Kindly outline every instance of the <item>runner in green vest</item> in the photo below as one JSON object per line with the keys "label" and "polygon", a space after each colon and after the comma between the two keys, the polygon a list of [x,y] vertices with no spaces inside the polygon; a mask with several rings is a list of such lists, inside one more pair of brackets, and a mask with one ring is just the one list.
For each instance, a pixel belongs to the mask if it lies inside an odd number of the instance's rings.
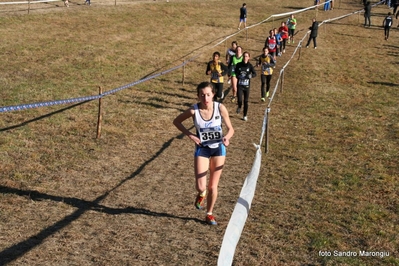
{"label": "runner in green vest", "polygon": [[287,21],[288,33],[289,36],[288,43],[292,42],[293,44],[294,42],[294,35],[295,29],[297,25],[297,20],[295,19],[293,14],[292,13],[290,17]]}

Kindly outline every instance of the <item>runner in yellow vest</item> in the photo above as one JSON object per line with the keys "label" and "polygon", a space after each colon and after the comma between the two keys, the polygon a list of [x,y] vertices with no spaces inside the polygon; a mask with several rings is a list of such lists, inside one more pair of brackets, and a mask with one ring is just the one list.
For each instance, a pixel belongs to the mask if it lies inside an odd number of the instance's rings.
{"label": "runner in yellow vest", "polygon": [[216,93],[214,97],[214,101],[216,101],[218,97],[221,101],[224,97],[223,89],[224,79],[225,78],[222,77],[226,75],[228,70],[227,66],[222,63],[219,59],[220,59],[220,53],[218,52],[214,52],[213,55],[213,60],[209,61],[207,65],[206,74],[211,76],[211,80],[210,81],[214,86],[216,90]]}

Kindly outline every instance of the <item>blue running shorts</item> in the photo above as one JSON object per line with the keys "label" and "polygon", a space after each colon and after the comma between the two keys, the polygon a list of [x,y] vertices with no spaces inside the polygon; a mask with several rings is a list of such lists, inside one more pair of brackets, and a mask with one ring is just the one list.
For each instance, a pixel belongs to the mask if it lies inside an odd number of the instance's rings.
{"label": "blue running shorts", "polygon": [[204,147],[196,145],[194,156],[197,157],[199,156],[208,158],[218,156],[226,156],[226,148],[224,144],[222,143],[220,143],[218,147],[214,148],[211,148],[207,146]]}

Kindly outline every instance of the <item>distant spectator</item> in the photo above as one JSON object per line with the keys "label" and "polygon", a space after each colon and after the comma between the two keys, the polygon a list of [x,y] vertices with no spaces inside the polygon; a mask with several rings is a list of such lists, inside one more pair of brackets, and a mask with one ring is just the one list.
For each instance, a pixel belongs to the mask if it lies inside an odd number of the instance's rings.
{"label": "distant spectator", "polygon": [[393,15],[397,14],[396,15],[396,19],[398,15],[397,12],[397,11],[399,4],[399,2],[396,0],[392,0],[392,5],[394,9],[393,11]]}
{"label": "distant spectator", "polygon": [[86,4],[90,6],[91,4],[90,0],[85,0],[84,4],[86,5]]}
{"label": "distant spectator", "polygon": [[315,9],[318,9],[317,5],[321,4],[320,3],[320,0],[315,0],[314,3],[315,7],[316,5]]}
{"label": "distant spectator", "polygon": [[308,48],[311,41],[313,39],[314,49],[317,49],[317,45],[316,40],[318,33],[318,23],[315,18],[313,18],[311,27],[309,27],[309,30],[311,30],[308,41],[306,45],[306,48]]}
{"label": "distant spectator", "polygon": [[325,0],[324,9],[324,11],[326,11],[330,10],[330,0]]}
{"label": "distant spectator", "polygon": [[247,14],[246,3],[243,3],[242,7],[240,9],[240,17],[239,22],[238,29],[239,31],[242,23],[243,23],[245,29],[246,27]]}
{"label": "distant spectator", "polygon": [[370,20],[371,14],[371,6],[370,1],[367,1],[365,6],[364,9],[364,19],[365,17],[364,27],[366,27],[368,22],[368,25],[370,28],[371,24],[371,18]]}

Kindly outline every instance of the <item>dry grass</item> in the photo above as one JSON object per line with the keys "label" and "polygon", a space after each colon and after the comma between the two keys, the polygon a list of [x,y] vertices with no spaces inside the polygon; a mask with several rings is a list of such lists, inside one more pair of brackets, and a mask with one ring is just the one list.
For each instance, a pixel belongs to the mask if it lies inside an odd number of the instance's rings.
{"label": "dry grass", "polygon": [[[185,86],[181,84],[182,72],[178,70],[105,98],[102,138],[95,139],[97,103],[92,102],[68,106],[56,106],[1,114],[0,125],[0,264],[23,265],[215,265],[225,229],[244,180],[252,165],[254,154],[252,143],[259,140],[263,113],[266,105],[259,102],[259,79],[253,83],[248,122],[244,123],[234,112],[236,106],[226,101],[236,133],[229,149],[215,213],[220,225],[214,228],[203,224],[203,213],[195,211],[192,205],[195,196],[192,165],[192,144],[178,133],[171,122],[176,115],[195,102],[195,84],[205,79],[205,65],[214,50],[225,51],[226,44],[211,48],[222,37],[235,32],[239,2],[214,2],[173,1],[169,3],[156,1],[142,2],[94,2],[90,8],[74,2],[68,10],[49,3],[29,12],[0,6],[1,41],[0,76],[0,106],[98,94],[98,85],[109,90],[177,65],[198,55],[186,68]],[[364,29],[357,15],[320,27],[318,50],[302,49],[300,59],[297,55],[286,70],[284,92],[276,95],[270,115],[270,152],[265,155],[252,208],[235,255],[234,265],[399,265],[398,251],[399,197],[398,193],[399,153],[398,89],[397,72],[398,59],[397,30],[393,28],[389,42],[384,42],[382,29],[378,27],[388,9],[383,6],[373,9],[372,28]],[[260,21],[272,14],[309,6],[309,1],[274,1],[248,3],[250,24]],[[250,29],[247,41],[244,31],[234,38],[254,56],[260,54],[267,31],[280,22],[275,21]],[[317,15],[319,20],[361,9],[358,1],[346,1],[332,12],[308,12],[297,16],[300,23],[297,37],[303,36],[312,16]],[[383,251],[391,253],[389,257],[321,257],[319,251]],[[284,56],[279,59],[275,74],[294,49],[290,46]]]}

